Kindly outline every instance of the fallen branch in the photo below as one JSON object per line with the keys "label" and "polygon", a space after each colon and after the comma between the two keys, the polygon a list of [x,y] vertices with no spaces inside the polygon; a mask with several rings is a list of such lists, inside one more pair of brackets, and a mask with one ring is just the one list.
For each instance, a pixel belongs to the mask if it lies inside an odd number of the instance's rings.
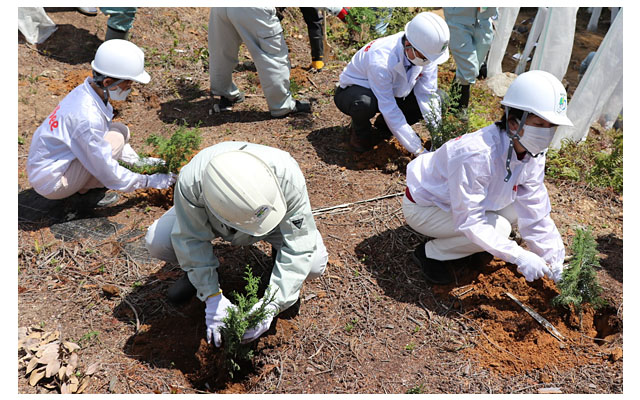
{"label": "fallen branch", "polygon": [[566,338],[550,323],[543,317],[535,311],[518,300],[515,296],[508,292],[505,292],[505,295],[512,299],[515,302],[529,314],[549,332],[553,336],[560,341],[562,341]]}
{"label": "fallen branch", "polygon": [[350,203],[346,203],[334,206],[328,207],[312,210],[312,215],[316,215],[332,210],[341,208],[345,208],[353,205],[365,203],[399,196],[404,195],[405,191],[397,193],[381,196],[369,199],[363,200],[358,201]]}

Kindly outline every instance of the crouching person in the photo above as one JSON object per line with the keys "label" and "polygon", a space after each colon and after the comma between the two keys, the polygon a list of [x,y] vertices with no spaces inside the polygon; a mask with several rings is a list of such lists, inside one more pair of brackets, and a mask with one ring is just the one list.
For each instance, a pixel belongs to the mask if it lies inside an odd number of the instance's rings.
{"label": "crouching person", "polygon": [[145,84],[150,81],[150,76],[144,69],[144,54],[134,43],[114,39],[100,45],[91,64],[93,71],[93,77],[88,78],[65,97],[34,133],[27,162],[27,172],[30,183],[36,192],[46,198],[54,200],[68,198],[76,193],[85,194],[91,189],[99,189],[80,198],[85,203],[101,206],[111,204],[118,200],[118,193],[106,193],[106,188],[127,192],[148,187],[167,189],[176,179],[170,174],[156,174],[151,176],[135,173],[119,165],[118,161],[127,150],[135,154],[128,144],[129,130],[124,124],[112,121],[114,109],[108,100],[125,100],[133,82]]}
{"label": "crouching person", "polygon": [[[186,273],[168,291],[169,299],[174,302],[184,301],[195,295],[205,303],[205,322],[207,329],[207,340],[219,348],[222,339],[219,331],[230,307],[235,307],[224,295],[219,285],[217,269],[220,263],[214,254],[213,239],[219,237],[235,245],[249,245],[263,240],[271,244],[277,252],[269,283],[270,292],[276,296],[266,307],[270,315],[255,328],[244,333],[243,341],[253,341],[268,329],[274,316],[292,306],[297,301],[304,280],[322,275],[327,263],[328,255],[312,215],[304,177],[296,161],[286,152],[266,146],[240,142],[223,142],[202,150],[180,171],[174,194],[174,206],[150,226],[146,238],[146,246],[152,256],[169,262],[178,263]],[[262,298],[256,307],[268,299]]]}
{"label": "crouching person", "polygon": [[[572,125],[566,114],[567,98],[566,91],[557,78],[547,72],[534,70],[519,75],[509,87],[502,102],[506,112],[500,122],[449,141],[435,151],[418,157],[407,166],[407,188],[403,203],[403,210],[407,223],[418,232],[434,239],[418,246],[414,251],[413,260],[419,265],[428,281],[434,284],[447,284],[454,281],[456,270],[465,265],[455,260],[486,252],[514,265],[528,282],[546,275],[556,281],[561,278],[565,252],[562,238],[550,216],[551,206],[547,190],[544,184],[545,154],[559,125]],[[525,250],[508,237],[515,224],[530,250]],[[475,260],[483,261],[484,257],[474,256]]]}

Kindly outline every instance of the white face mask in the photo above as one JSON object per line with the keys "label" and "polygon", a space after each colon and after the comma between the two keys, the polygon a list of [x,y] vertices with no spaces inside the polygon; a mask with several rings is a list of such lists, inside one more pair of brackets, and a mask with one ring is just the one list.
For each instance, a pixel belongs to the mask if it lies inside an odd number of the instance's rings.
{"label": "white face mask", "polygon": [[113,100],[120,101],[121,101],[125,100],[131,91],[131,88],[124,90],[118,87],[114,90],[109,89],[109,98]]}
{"label": "white face mask", "polygon": [[414,58],[412,59],[407,56],[409,60],[413,65],[422,67],[426,66],[430,64],[430,60],[420,58],[417,56],[415,48],[409,45],[404,48],[411,48],[413,51]]}
{"label": "white face mask", "polygon": [[522,136],[517,136],[520,143],[531,155],[536,156],[548,148],[552,140],[556,130],[557,126],[546,128],[529,126],[524,124]]}

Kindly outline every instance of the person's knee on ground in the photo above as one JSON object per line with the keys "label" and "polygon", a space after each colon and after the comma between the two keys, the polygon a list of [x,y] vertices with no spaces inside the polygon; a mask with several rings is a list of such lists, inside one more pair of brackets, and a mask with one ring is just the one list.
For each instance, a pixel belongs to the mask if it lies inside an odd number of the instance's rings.
{"label": "person's knee on ground", "polygon": [[178,262],[171,240],[171,231],[176,218],[173,208],[168,211],[159,219],[153,222],[153,224],[149,227],[145,236],[145,246],[151,257],[159,259],[167,262],[176,263]]}

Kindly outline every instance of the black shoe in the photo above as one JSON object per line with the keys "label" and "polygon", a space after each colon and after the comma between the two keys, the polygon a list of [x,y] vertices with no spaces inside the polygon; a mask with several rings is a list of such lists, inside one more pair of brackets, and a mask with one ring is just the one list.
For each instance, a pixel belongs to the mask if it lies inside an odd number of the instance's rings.
{"label": "black shoe", "polygon": [[485,251],[486,252],[482,252],[471,254],[473,255],[468,256],[469,260],[469,266],[475,269],[480,269],[489,264],[493,259],[493,255]]}
{"label": "black shoe", "polygon": [[384,140],[381,136],[375,133],[371,130],[363,131],[356,131],[351,125],[350,131],[350,135],[349,144],[352,150],[359,153],[363,153],[371,150],[378,144]]}
{"label": "black shoe", "polygon": [[452,262],[448,261],[442,261],[433,259],[426,257],[423,243],[416,248],[412,254],[412,259],[421,269],[426,280],[432,284],[441,285],[445,285],[454,282],[455,278]]}
{"label": "black shoe", "polygon": [[309,102],[296,100],[295,103],[294,109],[290,112],[290,114],[299,113],[311,113],[311,103]]}
{"label": "black shoe", "polygon": [[231,99],[227,98],[228,97],[221,96],[220,101],[218,105],[219,109],[219,112],[226,111],[231,111],[234,104],[242,103],[245,99],[245,95],[244,92],[240,92],[235,98]]}
{"label": "black shoe", "polygon": [[187,273],[184,273],[181,278],[180,278],[170,286],[167,292],[167,297],[169,301],[175,304],[179,304],[191,299],[196,293],[196,289],[190,281],[188,277]]}
{"label": "black shoe", "polygon": [[485,79],[487,76],[487,65],[488,64],[484,63],[480,66],[478,78],[481,79]]}
{"label": "black shoe", "polygon": [[376,128],[376,131],[379,136],[384,139],[388,139],[392,137],[393,136],[385,120],[381,113],[376,119],[374,123],[374,127]]}

